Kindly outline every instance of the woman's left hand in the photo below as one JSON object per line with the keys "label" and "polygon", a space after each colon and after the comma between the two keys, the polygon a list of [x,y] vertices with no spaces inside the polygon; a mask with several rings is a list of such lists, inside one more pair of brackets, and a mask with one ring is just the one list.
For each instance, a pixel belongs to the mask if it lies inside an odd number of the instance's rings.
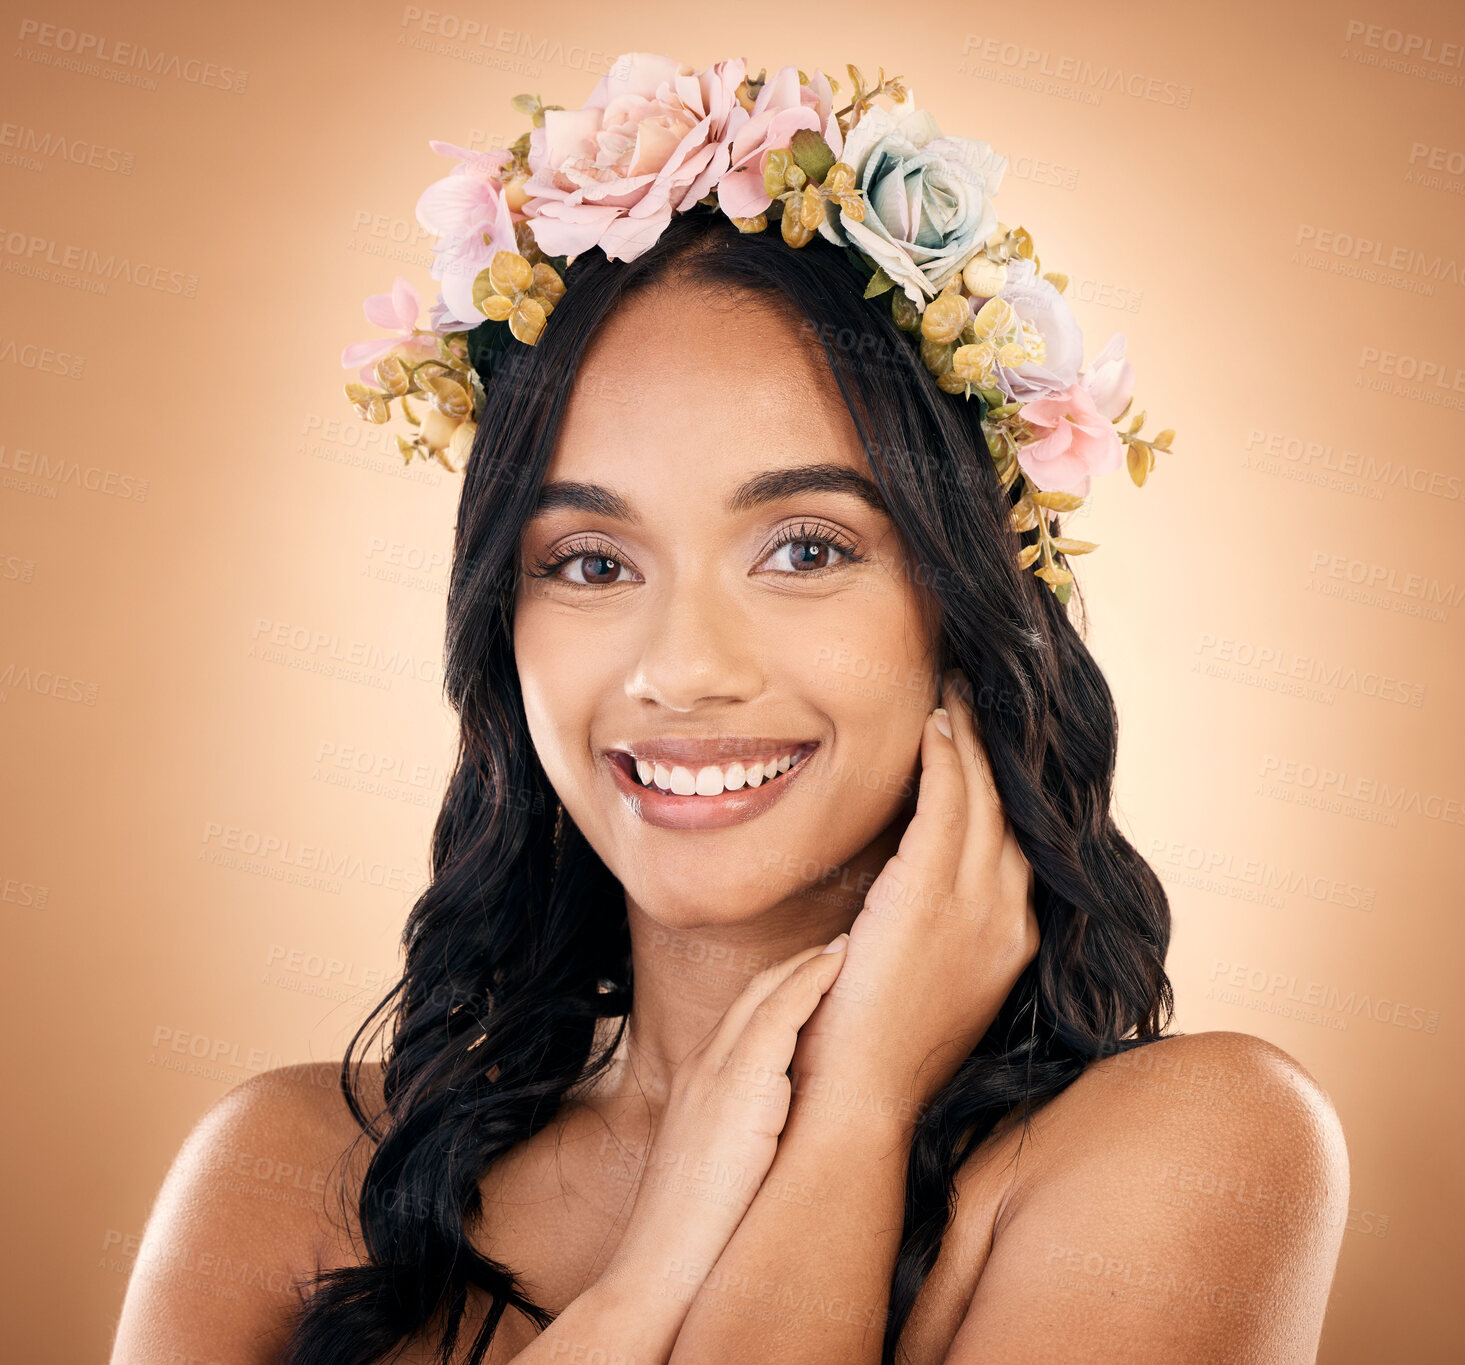
{"label": "woman's left hand", "polygon": [[1035,878],[1006,818],[969,702],[971,686],[956,669],[943,676],[942,701],[953,729],[950,738],[939,731],[936,712],[927,718],[921,741],[921,774],[916,811],[894,855],[874,881],[854,922],[839,979],[800,1031],[793,1067],[800,1074],[855,1080],[887,1099],[923,1107],[940,1091],[986,1032],[1020,975],[1037,954],[1040,938],[1033,900]]}

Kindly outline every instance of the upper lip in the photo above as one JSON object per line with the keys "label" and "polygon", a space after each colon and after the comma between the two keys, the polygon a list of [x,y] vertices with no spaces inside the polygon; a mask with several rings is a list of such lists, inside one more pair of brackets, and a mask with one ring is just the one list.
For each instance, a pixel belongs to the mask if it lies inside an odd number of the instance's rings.
{"label": "upper lip", "polygon": [[625,753],[644,761],[688,766],[701,765],[718,765],[735,761],[759,759],[765,760],[816,746],[818,741],[761,737],[720,736],[711,738],[660,738],[611,746],[610,753]]}

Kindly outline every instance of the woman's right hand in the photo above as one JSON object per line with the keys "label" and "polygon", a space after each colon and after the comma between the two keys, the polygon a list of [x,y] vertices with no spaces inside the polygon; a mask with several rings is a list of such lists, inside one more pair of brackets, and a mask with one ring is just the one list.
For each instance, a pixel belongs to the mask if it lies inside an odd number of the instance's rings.
{"label": "woman's right hand", "polygon": [[793,1087],[788,1074],[800,1030],[838,977],[849,935],[841,934],[832,953],[822,944],[807,948],[751,978],[720,1020],[678,1065],[670,1082],[667,1103],[646,1160],[627,1229],[602,1280],[636,1293],[676,1300],[684,1311],[733,1234],[767,1175],[789,1112]]}

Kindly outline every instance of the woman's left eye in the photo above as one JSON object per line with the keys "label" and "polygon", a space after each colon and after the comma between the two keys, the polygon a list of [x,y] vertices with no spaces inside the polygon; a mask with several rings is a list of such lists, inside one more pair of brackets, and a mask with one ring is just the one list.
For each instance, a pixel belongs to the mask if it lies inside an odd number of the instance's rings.
{"label": "woman's left eye", "polygon": [[784,558],[784,564],[792,566],[775,570],[803,576],[820,575],[832,569],[840,567],[841,562],[858,562],[862,557],[855,549],[841,538],[825,531],[803,527],[790,529],[781,535],[763,562],[767,564],[786,550],[791,553]]}

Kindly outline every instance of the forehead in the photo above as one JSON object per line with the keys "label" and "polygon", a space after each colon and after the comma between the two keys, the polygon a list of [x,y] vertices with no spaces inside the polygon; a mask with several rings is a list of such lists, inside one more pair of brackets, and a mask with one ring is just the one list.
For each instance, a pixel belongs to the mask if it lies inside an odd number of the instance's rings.
{"label": "forehead", "polygon": [[607,318],[582,359],[547,478],[591,480],[628,488],[653,484],[703,490],[738,483],[748,472],[798,463],[837,462],[868,473],[868,463],[859,435],[813,328],[792,312],[746,292],[724,293],[681,282],[663,290],[644,290],[623,301]]}

